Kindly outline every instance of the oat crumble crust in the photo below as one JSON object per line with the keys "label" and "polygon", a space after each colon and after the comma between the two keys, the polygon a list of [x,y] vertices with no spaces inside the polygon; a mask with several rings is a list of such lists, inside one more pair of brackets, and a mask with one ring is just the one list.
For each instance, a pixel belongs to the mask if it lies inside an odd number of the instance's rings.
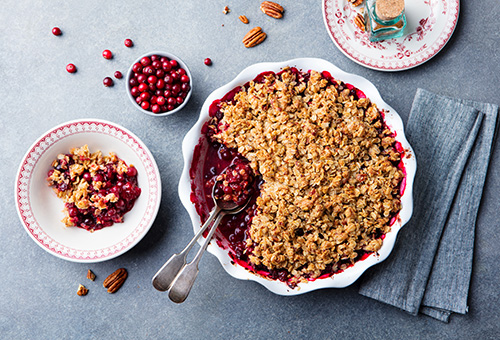
{"label": "oat crumble crust", "polygon": [[221,102],[222,120],[214,128],[217,132],[213,138],[229,147],[237,148],[240,153],[249,160],[252,168],[264,180],[257,202],[257,212],[252,220],[247,241],[247,253],[252,264],[265,266],[270,269],[285,269],[293,276],[291,283],[321,276],[328,265],[333,266],[333,272],[344,269],[355,261],[360,251],[375,252],[383,245],[381,235],[390,231],[390,220],[401,208],[399,189],[404,173],[397,167],[401,154],[394,149],[395,140],[392,133],[384,124],[376,105],[367,98],[355,99],[346,87],[339,93],[334,85],[315,71],[311,71],[309,79],[304,80],[303,75],[286,68],[280,75],[268,74],[262,83],[250,82],[246,88],[236,94],[233,102]]}

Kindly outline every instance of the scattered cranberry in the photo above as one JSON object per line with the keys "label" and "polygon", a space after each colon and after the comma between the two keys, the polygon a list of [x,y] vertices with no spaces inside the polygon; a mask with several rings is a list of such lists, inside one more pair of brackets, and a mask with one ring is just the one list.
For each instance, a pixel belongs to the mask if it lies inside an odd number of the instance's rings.
{"label": "scattered cranberry", "polygon": [[54,27],[52,30],[52,34],[56,36],[60,36],[62,33],[61,29],[58,27]]}
{"label": "scattered cranberry", "polygon": [[205,65],[210,66],[212,65],[212,60],[210,58],[206,58],[204,61],[204,63]]}
{"label": "scattered cranberry", "polygon": [[126,47],[130,47],[129,48],[133,46],[133,43],[131,39],[126,39],[124,40],[124,44]]}
{"label": "scattered cranberry", "polygon": [[121,72],[120,71],[116,71],[114,74],[114,77],[118,79],[122,79],[123,76]]}
{"label": "scattered cranberry", "polygon": [[106,59],[111,59],[113,56],[111,51],[109,50],[105,50],[102,52],[102,56]]}
{"label": "scattered cranberry", "polygon": [[191,89],[190,82],[191,80],[186,70],[175,60],[157,55],[153,55],[141,58],[139,62],[133,64],[129,82],[130,88],[130,92],[142,109],[155,113],[161,113],[173,110],[184,103],[188,94]]}
{"label": "scattered cranberry", "polygon": [[75,73],[77,70],[75,65],[71,63],[67,65],[66,68],[67,72],[71,73]]}
{"label": "scattered cranberry", "polygon": [[111,79],[113,78],[107,77],[105,78],[104,78],[103,82],[104,86],[109,87],[113,86],[114,84],[113,80]]}

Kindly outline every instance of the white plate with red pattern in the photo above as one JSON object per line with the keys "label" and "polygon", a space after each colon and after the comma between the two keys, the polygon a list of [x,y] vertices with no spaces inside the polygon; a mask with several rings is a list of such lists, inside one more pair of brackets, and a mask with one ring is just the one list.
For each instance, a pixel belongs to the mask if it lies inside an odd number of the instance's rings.
{"label": "white plate with red pattern", "polygon": [[404,37],[376,42],[369,41],[368,33],[363,31],[353,23],[357,13],[361,13],[363,6],[353,7],[348,0],[323,0],[323,17],[327,30],[336,46],[349,58],[362,66],[381,71],[398,71],[413,68],[427,61],[438,53],[450,39],[458,22],[459,10],[459,0],[414,0],[405,2],[405,11],[407,22]]}
{"label": "white plate with red pattern", "polygon": [[[18,214],[26,231],[36,243],[49,253],[63,259],[75,262],[88,263],[104,261],[114,258],[128,251],[142,239],[152,226],[159,208],[161,197],[161,180],[158,168],[150,151],[138,137],[128,130],[112,122],[95,119],[83,119],[64,123],[53,128],[45,133],[31,146],[21,162],[16,178],[15,189],[15,197]],[[91,233],[78,227],[66,227],[61,220],[63,216],[64,202],[57,197],[46,181],[47,173],[51,168],[52,161],[61,153],[69,153],[70,148],[83,146],[87,144],[91,152],[100,150],[106,155],[110,152],[114,152],[129,165],[133,164],[138,172],[138,185],[141,189],[141,194],[130,211],[124,215],[124,221]]]}

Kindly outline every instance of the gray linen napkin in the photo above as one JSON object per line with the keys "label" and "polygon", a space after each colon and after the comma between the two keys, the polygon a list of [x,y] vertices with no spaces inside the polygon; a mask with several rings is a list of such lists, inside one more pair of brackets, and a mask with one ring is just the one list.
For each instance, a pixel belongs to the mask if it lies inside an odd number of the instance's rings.
{"label": "gray linen napkin", "polygon": [[418,89],[413,103],[406,130],[406,135],[416,154],[417,170],[414,186],[414,212],[411,220],[400,232],[393,251],[387,260],[366,272],[360,286],[360,294],[400,308],[414,315],[419,312],[448,323],[451,312],[465,314],[468,308],[467,302],[472,266],[475,229],[475,224],[497,127],[498,106],[470,101],[457,100]]}

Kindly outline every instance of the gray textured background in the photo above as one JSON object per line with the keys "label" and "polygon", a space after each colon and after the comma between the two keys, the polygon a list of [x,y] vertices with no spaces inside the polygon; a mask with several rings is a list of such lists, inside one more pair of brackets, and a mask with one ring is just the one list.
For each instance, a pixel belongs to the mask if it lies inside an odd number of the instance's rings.
{"label": "gray textured background", "polygon": [[[0,337],[7,339],[50,339],[161,338],[184,339],[307,338],[385,338],[472,338],[495,339],[500,334],[499,259],[500,233],[488,236],[482,232],[484,224],[498,223],[500,176],[500,149],[497,141],[479,214],[474,267],[469,303],[471,311],[465,316],[453,316],[449,325],[421,316],[413,317],[397,309],[358,295],[356,284],[348,288],[323,290],[296,297],[278,297],[256,283],[236,280],[227,275],[214,257],[207,254],[202,261],[200,274],[188,300],[182,306],[171,303],[166,295],[155,291],[150,283],[151,277],[170,255],[182,248],[193,235],[189,219],[178,198],[177,185],[182,168],[181,139],[196,120],[203,102],[210,92],[229,81],[244,68],[256,62],[285,60],[297,57],[320,57],[332,62],[343,70],[364,76],[377,86],[383,97],[406,121],[417,86],[449,96],[500,104],[500,40],[498,20],[500,13],[497,0],[462,1],[458,26],[451,40],[437,56],[415,69],[396,73],[385,73],[367,69],[347,59],[330,40],[323,23],[321,1],[280,1],[287,11],[283,20],[275,20],[262,15],[259,10],[260,1],[99,1],[95,0],[75,1],[3,0],[0,10],[0,93],[2,98],[0,143],[2,147],[0,213]],[[13,190],[17,168],[28,147],[46,130],[68,120],[87,117],[111,120],[131,130],[141,138],[155,156],[162,176],[163,194],[160,212],[151,230],[135,248],[114,260],[92,265],[72,263],[54,257],[37,246],[23,229],[15,210]],[[174,116],[163,118],[145,116],[132,107],[125,95],[124,80],[116,81],[114,88],[103,88],[102,79],[117,70],[125,71],[137,56],[153,50],[166,50],[178,55],[189,65],[194,81],[194,93],[186,108]],[[130,276],[121,290],[113,295],[85,279],[86,268],[91,268],[102,278],[122,265],[127,268]],[[253,25],[261,25],[268,34],[267,40],[255,49],[245,49],[239,41],[249,27],[238,22],[238,14],[246,14]],[[74,291],[81,281],[92,290],[82,299]],[[71,75],[64,70],[69,61],[78,66],[78,73]],[[116,57],[110,61],[102,58],[101,51],[111,49]],[[60,26],[64,34],[57,38],[50,33],[53,26]],[[130,49],[123,47],[124,38],[131,38],[136,46]],[[202,62],[208,56],[215,64],[207,68]],[[228,16],[221,14],[225,4],[233,10]]]}

